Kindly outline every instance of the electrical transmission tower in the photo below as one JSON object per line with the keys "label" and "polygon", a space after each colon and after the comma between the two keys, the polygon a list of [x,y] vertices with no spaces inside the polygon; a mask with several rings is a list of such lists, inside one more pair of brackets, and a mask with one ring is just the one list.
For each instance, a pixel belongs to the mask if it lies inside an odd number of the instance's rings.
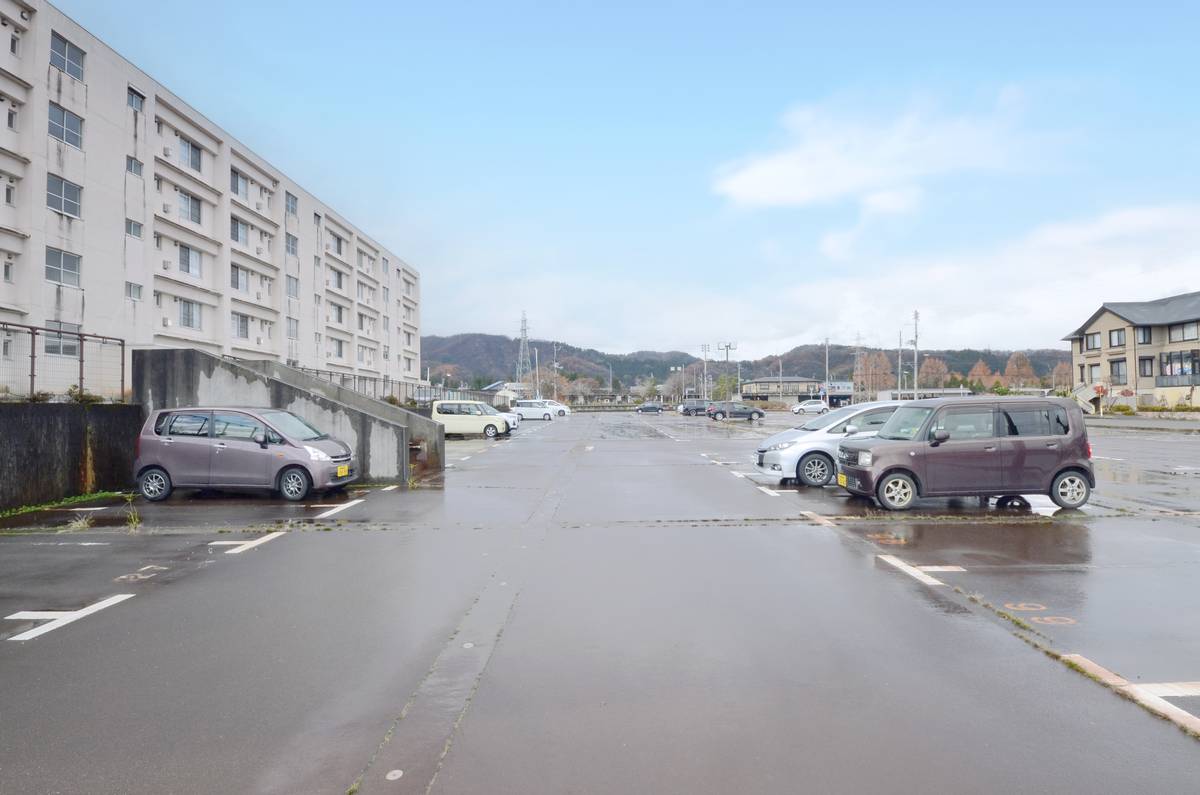
{"label": "electrical transmission tower", "polygon": [[516,383],[524,384],[531,380],[533,373],[530,350],[528,342],[528,327],[526,314],[523,310],[521,321],[521,332],[516,371]]}

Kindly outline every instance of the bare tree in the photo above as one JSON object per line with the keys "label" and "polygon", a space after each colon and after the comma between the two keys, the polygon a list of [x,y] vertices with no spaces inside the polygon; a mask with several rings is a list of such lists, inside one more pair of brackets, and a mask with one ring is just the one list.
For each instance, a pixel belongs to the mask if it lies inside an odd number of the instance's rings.
{"label": "bare tree", "polygon": [[944,360],[934,357],[928,357],[921,363],[918,380],[921,388],[944,388],[949,377],[949,368]]}

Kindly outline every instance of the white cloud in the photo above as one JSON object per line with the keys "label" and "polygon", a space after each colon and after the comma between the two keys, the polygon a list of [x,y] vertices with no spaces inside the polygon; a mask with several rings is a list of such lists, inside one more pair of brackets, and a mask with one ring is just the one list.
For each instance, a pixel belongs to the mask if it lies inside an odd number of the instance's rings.
{"label": "white cloud", "polygon": [[878,191],[866,195],[861,199],[858,221],[853,227],[831,231],[823,235],[819,243],[819,249],[827,258],[835,260],[845,260],[850,259],[859,240],[867,231],[873,220],[885,216],[893,216],[913,213],[918,209],[922,196],[921,189],[913,187]]}
{"label": "white cloud", "polygon": [[783,120],[790,141],[777,151],[748,156],[719,168],[714,188],[717,193],[742,206],[801,206],[864,198],[897,185],[913,184],[925,178],[959,172],[1007,169],[1021,160],[1024,144],[1016,123],[1021,102],[1015,89],[1005,89],[989,112],[977,115],[945,115],[924,107],[914,107],[891,119],[867,118],[849,114],[836,107],[806,106],[788,113]]}

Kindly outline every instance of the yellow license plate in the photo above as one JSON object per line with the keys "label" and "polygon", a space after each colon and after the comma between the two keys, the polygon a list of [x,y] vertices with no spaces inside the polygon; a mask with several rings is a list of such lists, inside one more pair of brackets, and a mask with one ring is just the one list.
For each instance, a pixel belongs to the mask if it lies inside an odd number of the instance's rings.
{"label": "yellow license plate", "polygon": [[843,487],[847,487],[847,476],[840,472],[837,476],[837,482],[838,486]]}
{"label": "yellow license plate", "polygon": [[336,476],[340,478],[348,476],[349,472],[349,465],[341,465],[337,467]]}

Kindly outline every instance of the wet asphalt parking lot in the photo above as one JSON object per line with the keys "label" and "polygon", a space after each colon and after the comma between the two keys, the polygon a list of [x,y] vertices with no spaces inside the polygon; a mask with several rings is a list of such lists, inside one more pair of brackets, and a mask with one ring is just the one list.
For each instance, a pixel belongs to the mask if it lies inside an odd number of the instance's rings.
{"label": "wet asphalt parking lot", "polygon": [[1091,430],[1099,485],[1085,511],[1061,513],[1044,497],[1014,512],[969,501],[926,501],[909,514],[885,514],[836,490],[769,485],[754,474],[751,455],[759,439],[794,422],[775,414],[759,425],[621,412],[526,423],[508,440],[451,440],[447,473],[416,488],[377,486],[291,505],[268,497],[183,493],[162,504],[133,503],[143,523],[131,532],[121,500],[5,520],[0,538],[0,793],[366,793],[851,792],[1180,792],[1200,789],[1200,742],[1180,729],[1200,711],[1200,435],[1116,426]]}

